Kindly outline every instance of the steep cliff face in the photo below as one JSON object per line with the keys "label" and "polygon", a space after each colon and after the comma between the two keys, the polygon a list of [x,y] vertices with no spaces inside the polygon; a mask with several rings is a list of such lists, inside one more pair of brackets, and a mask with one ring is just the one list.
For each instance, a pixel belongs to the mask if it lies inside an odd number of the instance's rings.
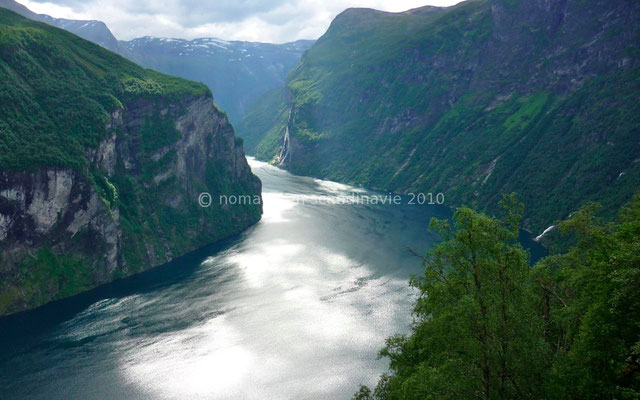
{"label": "steep cliff face", "polygon": [[[0,37],[17,38],[11,43],[0,43],[1,89],[4,105],[0,127],[0,302],[0,315],[28,309],[158,265],[205,245],[237,233],[259,220],[261,213],[261,183],[251,172],[239,141],[225,115],[215,108],[211,94],[205,87],[145,70],[67,33],[19,18],[14,14],[0,12]],[[249,200],[234,205],[219,201],[219,196],[243,196]],[[34,75],[17,67],[32,68],[42,65],[51,62],[49,67]],[[198,197],[204,192],[211,194],[210,204],[201,204]],[[53,95],[51,89],[59,86],[67,89]]]}
{"label": "steep cliff face", "polygon": [[[82,172],[61,168],[43,168],[33,172],[0,171],[0,282],[0,314],[22,310],[96,286],[166,262],[187,252],[237,233],[254,223],[261,217],[260,182],[250,171],[240,144],[235,138],[231,126],[223,115],[215,109],[211,96],[195,96],[164,105],[145,99],[133,100],[127,107],[113,112],[107,135],[96,148],[87,148],[87,156],[95,172],[88,176]],[[146,120],[158,114],[175,117],[175,125],[180,137],[176,142],[148,151],[142,150],[140,132]],[[228,206],[224,210],[216,195],[252,195],[252,204]],[[212,205],[203,208],[197,201],[203,191],[212,194]]]}
{"label": "steep cliff face", "polygon": [[[305,54],[284,88],[263,97],[247,114],[237,130],[249,145],[246,149],[260,158],[282,163],[293,172],[403,192],[443,192],[449,205],[467,204],[491,211],[501,193],[516,191],[528,205],[526,225],[538,232],[590,200],[604,202],[606,212],[613,213],[640,185],[639,101],[640,51],[640,3],[626,0],[605,1],[559,0],[470,0],[448,8],[428,7],[396,14],[353,8],[337,16],[324,36]],[[289,132],[286,143],[288,157],[279,159],[285,132]],[[267,110],[272,117],[263,118]]]}

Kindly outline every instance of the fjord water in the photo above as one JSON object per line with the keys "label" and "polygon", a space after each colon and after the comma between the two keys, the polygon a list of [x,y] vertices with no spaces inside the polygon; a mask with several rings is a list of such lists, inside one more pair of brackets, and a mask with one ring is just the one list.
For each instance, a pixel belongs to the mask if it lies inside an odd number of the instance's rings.
{"label": "fjord water", "polygon": [[[400,205],[340,204],[326,200],[368,192],[341,184],[292,175],[261,162],[251,161],[252,168],[264,183],[264,216],[260,223],[233,239],[201,250],[153,270],[41,308],[0,320],[0,391],[3,399],[333,399],[350,398],[360,384],[373,384],[386,367],[386,361],[375,359],[387,336],[408,331],[415,294],[407,285],[410,275],[422,272],[418,260],[406,249],[411,248],[422,254],[437,238],[426,230],[430,217],[447,218],[451,213],[446,207],[408,204],[406,197]],[[537,258],[542,249],[528,242]]]}

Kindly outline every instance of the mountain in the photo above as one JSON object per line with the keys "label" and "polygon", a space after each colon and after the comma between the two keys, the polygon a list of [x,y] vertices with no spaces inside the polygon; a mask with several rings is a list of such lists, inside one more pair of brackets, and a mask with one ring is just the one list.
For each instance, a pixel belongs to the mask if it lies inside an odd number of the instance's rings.
{"label": "mountain", "polygon": [[130,41],[118,41],[103,22],[94,20],[88,21],[56,18],[43,14],[36,14],[23,5],[11,0],[0,0],[0,6],[14,11],[28,18],[64,29],[146,67],[175,76],[204,83],[215,93],[217,105],[226,112],[230,121],[234,123],[240,120],[247,105],[261,95],[284,84],[286,76],[298,63],[302,54],[315,42],[311,40],[299,40],[291,43],[277,44],[237,41],[227,41],[211,38],[204,38],[191,40],[147,37],[137,38]]}
{"label": "mountain", "polygon": [[215,93],[217,105],[227,113],[230,120],[234,123],[241,118],[247,105],[265,92],[283,85],[287,74],[297,65],[303,53],[312,45],[314,41],[304,40],[282,44],[274,44],[224,40],[209,38],[204,38],[192,40],[144,37],[120,43],[129,53],[129,58],[143,66],[169,74],[205,83]]}
{"label": "mountain", "polygon": [[[0,315],[28,309],[161,264],[195,249],[237,233],[259,220],[261,214],[260,181],[252,174],[244,156],[241,140],[236,137],[225,115],[215,107],[210,90],[204,85],[144,69],[114,53],[63,30],[24,18],[6,9],[0,9],[0,173]],[[233,205],[223,204],[220,195],[243,196],[244,200]],[[211,193],[209,207],[199,204],[200,193]]]}
{"label": "mountain", "polygon": [[93,42],[109,50],[126,56],[126,50],[121,49],[117,40],[108,28],[103,22],[95,20],[74,20],[59,18],[54,18],[48,15],[34,13],[23,5],[12,0],[0,0],[0,6],[11,10],[27,18],[49,24],[73,33],[85,39]]}
{"label": "mountain", "polygon": [[527,205],[525,226],[538,232],[590,200],[604,203],[604,215],[612,215],[640,186],[640,2],[624,0],[470,0],[448,8],[425,7],[398,14],[365,9],[348,9],[334,19],[327,32],[307,51],[282,88],[267,93],[249,107],[245,117],[236,126],[238,134],[244,138],[247,152],[285,167],[296,173],[405,193],[444,193],[447,206],[466,204],[492,213],[501,193],[516,192]]}

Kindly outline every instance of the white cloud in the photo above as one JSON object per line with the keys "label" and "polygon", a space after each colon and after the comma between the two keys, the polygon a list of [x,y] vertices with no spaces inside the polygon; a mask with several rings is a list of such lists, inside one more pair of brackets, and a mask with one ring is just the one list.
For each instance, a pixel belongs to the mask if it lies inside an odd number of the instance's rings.
{"label": "white cloud", "polygon": [[397,12],[426,5],[448,6],[461,2],[458,0],[256,0],[98,0],[19,0],[33,11],[50,15],[54,17],[74,19],[96,19],[106,23],[118,39],[128,40],[136,37],[147,36],[176,37],[190,39],[198,37],[214,37],[231,40],[244,40],[280,43],[301,39],[314,39],[323,34],[335,16],[348,7],[366,7],[393,12]]}

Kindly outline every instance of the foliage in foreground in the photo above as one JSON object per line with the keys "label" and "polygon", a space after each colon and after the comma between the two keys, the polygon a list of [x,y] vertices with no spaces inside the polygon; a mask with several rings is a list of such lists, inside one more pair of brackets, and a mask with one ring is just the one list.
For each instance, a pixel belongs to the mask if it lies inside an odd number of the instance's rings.
{"label": "foliage in foreground", "polygon": [[640,399],[640,192],[632,202],[623,208],[615,222],[603,223],[594,216],[598,208],[594,203],[586,206],[560,225],[562,231],[575,237],[577,244],[564,254],[551,255],[529,268],[527,253],[516,240],[523,208],[512,196],[506,196],[501,203],[504,214],[501,219],[488,217],[463,206],[455,212],[452,228],[448,221],[433,220],[430,225],[445,239],[424,257],[425,276],[413,278],[411,284],[421,292],[415,308],[415,322],[409,335],[390,337],[380,355],[390,359],[390,373],[382,376],[375,390],[362,386],[353,399]]}

